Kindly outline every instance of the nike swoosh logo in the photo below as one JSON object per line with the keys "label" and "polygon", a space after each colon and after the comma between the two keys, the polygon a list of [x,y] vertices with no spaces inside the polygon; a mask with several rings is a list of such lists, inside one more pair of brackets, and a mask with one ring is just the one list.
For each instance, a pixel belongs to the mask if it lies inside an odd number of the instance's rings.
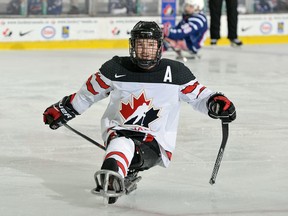
{"label": "nike swoosh logo", "polygon": [[115,78],[120,78],[126,76],[125,74],[123,75],[121,75],[115,74]]}
{"label": "nike swoosh logo", "polygon": [[24,32],[19,32],[19,34],[21,37],[30,33],[31,32],[33,31],[31,30],[26,32],[22,33]]}
{"label": "nike swoosh logo", "polygon": [[243,27],[242,26],[241,31],[244,32],[250,29],[251,28],[253,27],[251,26],[247,26],[249,27]]}

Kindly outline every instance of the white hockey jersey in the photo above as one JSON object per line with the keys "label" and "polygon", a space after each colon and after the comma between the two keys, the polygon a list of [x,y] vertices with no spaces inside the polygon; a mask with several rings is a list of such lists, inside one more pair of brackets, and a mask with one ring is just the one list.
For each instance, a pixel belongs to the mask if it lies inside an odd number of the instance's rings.
{"label": "white hockey jersey", "polygon": [[159,65],[148,71],[143,70],[131,62],[130,57],[115,57],[103,64],[99,71],[89,77],[87,81],[76,94],[71,103],[76,111],[81,114],[93,104],[98,101],[110,95],[110,101],[106,110],[102,118],[101,126],[102,130],[102,136],[105,143],[109,134],[109,129],[117,130],[122,129],[152,134],[159,144],[163,162],[163,166],[168,167],[173,152],[175,148],[180,106],[180,102],[184,101],[190,104],[196,110],[206,114],[208,113],[206,105],[208,99],[213,92],[198,82],[190,70],[182,63],[168,59],[161,59]]}

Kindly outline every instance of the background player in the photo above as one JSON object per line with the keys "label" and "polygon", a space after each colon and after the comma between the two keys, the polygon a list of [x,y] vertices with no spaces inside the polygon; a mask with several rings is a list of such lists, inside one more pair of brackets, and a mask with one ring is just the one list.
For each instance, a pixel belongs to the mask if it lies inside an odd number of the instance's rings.
{"label": "background player", "polygon": [[120,57],[116,56],[102,65],[98,72],[90,76],[78,92],[64,98],[46,109],[43,114],[45,124],[49,124],[51,129],[56,129],[75,117],[81,114],[97,101],[110,96],[110,101],[102,118],[102,136],[106,146],[106,151],[101,170],[95,173],[96,185],[95,192],[107,197],[110,204],[116,202],[117,198],[124,193],[128,193],[136,188],[136,183],[139,179],[137,173],[157,165],[168,167],[175,148],[179,114],[181,101],[187,102],[196,110],[208,115],[213,118],[218,118],[228,122],[235,120],[236,112],[233,103],[221,93],[214,92],[198,82],[198,81],[188,68],[183,63],[167,59],[161,59],[163,37],[161,29],[155,22],[147,22],[139,21],[131,31],[130,46],[130,57]]}
{"label": "background player", "polygon": [[175,27],[171,27],[168,22],[164,24],[164,50],[171,48],[177,52],[180,59],[182,56],[181,51],[188,51],[192,57],[196,55],[203,44],[206,38],[206,33],[208,28],[207,19],[203,12],[204,6],[204,0],[185,0],[183,7],[183,11],[182,20]]}

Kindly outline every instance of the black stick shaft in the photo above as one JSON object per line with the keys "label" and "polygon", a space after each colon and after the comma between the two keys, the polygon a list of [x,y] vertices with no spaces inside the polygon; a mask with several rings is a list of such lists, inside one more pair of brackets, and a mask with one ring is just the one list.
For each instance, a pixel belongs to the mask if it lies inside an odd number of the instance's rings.
{"label": "black stick shaft", "polygon": [[76,130],[67,124],[63,124],[66,128],[72,131],[83,138],[87,140],[98,147],[104,150],[106,150],[104,146],[99,143],[95,141],[89,137]]}
{"label": "black stick shaft", "polygon": [[[106,150],[106,148],[102,145],[99,143],[95,141],[89,137],[78,131],[67,124],[64,123],[63,125],[68,129],[80,136],[93,144],[100,148],[104,150]],[[48,121],[48,122],[50,125],[53,120],[53,117],[49,115],[46,115],[46,117]]]}
{"label": "black stick shaft", "polygon": [[218,152],[218,153],[213,170],[212,175],[209,182],[212,186],[215,183],[218,171],[220,167],[221,162],[223,157],[224,152],[228,138],[229,132],[229,123],[227,122],[223,122],[222,120],[222,140],[220,148]]}

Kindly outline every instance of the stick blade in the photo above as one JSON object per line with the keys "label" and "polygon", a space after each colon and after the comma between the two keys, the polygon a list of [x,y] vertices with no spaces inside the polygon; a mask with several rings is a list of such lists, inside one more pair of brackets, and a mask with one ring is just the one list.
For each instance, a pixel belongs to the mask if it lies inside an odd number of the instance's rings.
{"label": "stick blade", "polygon": [[211,185],[215,184],[215,179],[211,178],[209,182]]}

